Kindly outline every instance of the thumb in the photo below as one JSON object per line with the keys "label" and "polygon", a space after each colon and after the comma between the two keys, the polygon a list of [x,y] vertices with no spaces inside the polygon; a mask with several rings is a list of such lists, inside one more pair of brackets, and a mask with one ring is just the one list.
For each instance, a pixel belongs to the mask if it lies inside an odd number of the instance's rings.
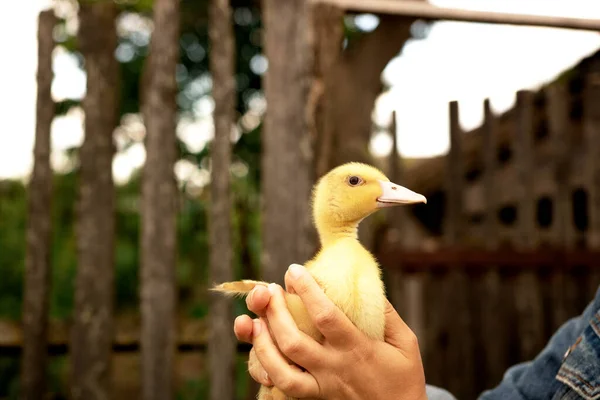
{"label": "thumb", "polygon": [[406,354],[414,351],[416,340],[416,336],[408,326],[402,319],[389,301],[386,298],[385,315],[385,324],[384,341],[397,348]]}

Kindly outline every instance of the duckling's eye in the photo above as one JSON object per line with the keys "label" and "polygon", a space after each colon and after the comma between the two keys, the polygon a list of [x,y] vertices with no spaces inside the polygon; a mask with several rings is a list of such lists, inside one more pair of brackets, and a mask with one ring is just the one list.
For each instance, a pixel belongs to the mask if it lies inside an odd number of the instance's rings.
{"label": "duckling's eye", "polygon": [[356,186],[362,183],[362,179],[360,177],[356,176],[350,176],[348,179],[348,183],[352,186]]}

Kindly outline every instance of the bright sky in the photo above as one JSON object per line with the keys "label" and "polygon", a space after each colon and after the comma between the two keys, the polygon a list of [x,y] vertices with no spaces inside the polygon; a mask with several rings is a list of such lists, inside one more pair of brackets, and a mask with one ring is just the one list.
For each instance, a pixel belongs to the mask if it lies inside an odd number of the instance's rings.
{"label": "bright sky", "polygon": [[[474,128],[482,121],[482,105],[484,98],[490,97],[494,111],[503,111],[512,106],[516,90],[537,87],[600,48],[600,34],[592,32],[448,22],[440,22],[433,26],[427,39],[408,43],[400,56],[395,58],[384,72],[384,79],[392,84],[392,89],[379,99],[375,114],[375,119],[385,124],[392,109],[396,109],[400,152],[405,157],[426,157],[445,153],[448,147],[448,101],[458,100],[464,129]],[[2,118],[0,122],[0,178],[27,176],[31,169],[35,119],[37,30],[37,12],[47,4],[47,0],[11,2],[11,24],[0,24],[0,48],[4,54],[0,78],[0,107]],[[593,18],[600,18],[600,2],[595,0],[430,0],[435,5],[483,10]],[[82,113],[77,109],[68,116],[56,120],[53,126],[53,165],[59,169],[64,164],[63,149],[82,143]],[[56,76],[52,91],[55,97],[82,96],[85,91],[85,77],[69,58],[57,52],[54,64]],[[113,167],[115,176],[125,180],[132,168],[142,165],[145,155],[141,144],[116,157]],[[181,128],[180,136],[194,147],[200,146],[212,136],[212,126],[204,119],[196,123],[188,121]],[[390,138],[383,134],[375,136],[374,147],[379,154],[390,151]],[[126,129],[135,131],[143,128],[133,115]],[[179,169],[183,175],[193,173],[182,164]],[[363,22],[367,25],[373,19],[366,18]]]}

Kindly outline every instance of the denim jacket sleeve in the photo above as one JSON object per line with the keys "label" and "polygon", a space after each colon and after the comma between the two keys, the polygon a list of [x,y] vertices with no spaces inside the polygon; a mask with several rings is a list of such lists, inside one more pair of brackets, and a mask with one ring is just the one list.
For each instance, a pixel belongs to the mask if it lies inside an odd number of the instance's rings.
{"label": "denim jacket sleeve", "polygon": [[566,322],[552,337],[546,346],[534,360],[522,363],[508,369],[499,385],[495,388],[482,393],[478,400],[494,400],[498,399],[521,400],[554,399],[600,399],[600,289],[598,289],[594,300],[589,304],[581,315]]}

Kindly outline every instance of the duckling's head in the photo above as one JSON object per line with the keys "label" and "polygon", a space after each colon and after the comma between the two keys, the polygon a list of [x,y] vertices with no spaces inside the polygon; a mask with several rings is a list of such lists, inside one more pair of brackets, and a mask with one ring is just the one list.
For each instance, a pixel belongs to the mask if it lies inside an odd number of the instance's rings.
{"label": "duckling's head", "polygon": [[315,187],[313,194],[313,215],[318,230],[333,229],[355,226],[363,219],[379,209],[393,206],[427,202],[424,196],[392,182],[379,170],[369,165],[358,163],[348,163],[335,168],[321,178]]}

